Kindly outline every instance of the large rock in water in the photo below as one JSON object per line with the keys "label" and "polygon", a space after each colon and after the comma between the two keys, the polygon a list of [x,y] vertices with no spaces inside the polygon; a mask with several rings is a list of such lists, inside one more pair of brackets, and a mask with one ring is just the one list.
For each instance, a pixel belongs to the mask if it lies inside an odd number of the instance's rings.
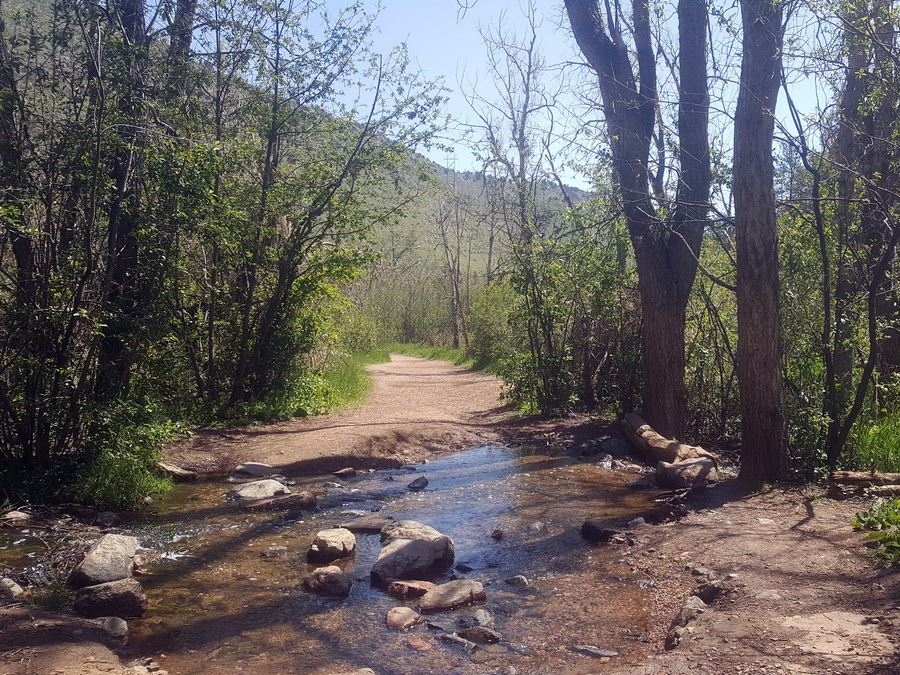
{"label": "large rock in water", "polygon": [[135,618],[143,616],[146,609],[147,601],[140,584],[132,578],[115,581],[81,588],[76,595],[73,607],[76,612],[88,618],[108,617],[112,616],[122,618]]}
{"label": "large rock in water", "polygon": [[384,527],[381,534],[382,549],[371,571],[371,581],[374,586],[382,588],[386,586],[392,581],[400,579],[429,579],[449,567],[454,562],[454,544],[450,538],[431,527],[415,521],[400,521]]}
{"label": "large rock in water", "polygon": [[290,494],[290,489],[278,481],[271,479],[265,479],[247,483],[239,486],[232,490],[227,494],[228,498],[242,503],[271,499],[280,495]]}
{"label": "large rock in water", "polygon": [[348,530],[340,528],[334,528],[319,531],[307,553],[307,560],[314,563],[326,563],[352,555],[355,551],[356,543],[355,536]]}
{"label": "large rock in water", "polygon": [[679,488],[694,488],[705,487],[708,482],[716,482],[718,478],[715,462],[708,458],[697,458],[671,463],[660,461],[657,466],[656,477],[657,484],[662,487]]}
{"label": "large rock in water", "polygon": [[419,601],[419,609],[424,613],[453,609],[485,600],[486,596],[483,585],[479,582],[468,580],[454,580],[438,586],[421,597]]}
{"label": "large rock in water", "polygon": [[138,544],[136,537],[106,533],[87,552],[83,560],[73,570],[69,577],[69,585],[78,588],[126,579],[132,576],[134,565],[134,557]]}

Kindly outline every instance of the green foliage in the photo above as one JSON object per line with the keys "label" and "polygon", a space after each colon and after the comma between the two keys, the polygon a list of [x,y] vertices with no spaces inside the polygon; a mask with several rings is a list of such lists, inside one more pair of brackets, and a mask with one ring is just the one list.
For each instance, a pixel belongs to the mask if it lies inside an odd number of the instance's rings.
{"label": "green foliage", "polygon": [[36,606],[49,611],[63,611],[68,607],[73,597],[73,593],[65,579],[59,576],[53,576],[32,590],[30,597],[30,602]]}
{"label": "green foliage", "polygon": [[854,518],[853,525],[855,529],[868,531],[867,542],[874,550],[875,556],[887,566],[900,565],[900,498],[892,499],[876,499],[872,506],[866,511],[858,513]]}
{"label": "green foliage", "polygon": [[347,355],[334,357],[323,375],[324,380],[327,391],[327,405],[330,410],[339,409],[360,404],[364,401],[372,386],[372,380],[366,370],[366,366],[378,363],[387,362],[391,356],[387,348],[374,348],[364,352],[354,352]]}
{"label": "green foliage", "polygon": [[456,365],[470,368],[475,367],[475,362],[467,356],[463,350],[445,346],[423,345],[408,343],[389,343],[383,347],[388,353],[392,353],[428,359],[448,361]]}
{"label": "green foliage", "polygon": [[79,472],[75,489],[76,498],[101,508],[118,509],[133,509],[140,506],[144,496],[163,492],[171,487],[170,479],[160,476],[155,464],[160,458],[163,447],[186,432],[185,426],[166,420],[155,420],[155,410],[151,407],[139,409],[131,405],[121,404],[95,414],[95,432],[92,439],[93,448]]}
{"label": "green foliage", "polygon": [[891,412],[875,420],[866,420],[859,423],[855,429],[852,441],[853,452],[852,459],[853,464],[860,469],[887,472],[900,472],[900,412]]}

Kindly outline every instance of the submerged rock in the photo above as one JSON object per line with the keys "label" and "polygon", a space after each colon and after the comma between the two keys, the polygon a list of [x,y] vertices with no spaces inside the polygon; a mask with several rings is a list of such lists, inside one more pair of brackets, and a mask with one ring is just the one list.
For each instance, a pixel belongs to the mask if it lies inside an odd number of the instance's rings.
{"label": "submerged rock", "polygon": [[385,622],[388,627],[404,630],[413,627],[423,620],[421,616],[411,608],[402,606],[398,606],[389,610],[386,616]]}
{"label": "submerged rock", "polygon": [[447,610],[486,600],[486,594],[483,586],[480,582],[469,580],[454,580],[438,586],[421,597],[419,603],[420,610],[425,613]]}
{"label": "submerged rock", "polygon": [[386,526],[382,531],[381,538],[383,547],[371,571],[371,581],[374,586],[383,588],[392,581],[406,579],[429,579],[452,565],[454,558],[454,544],[450,538],[431,527],[415,521],[400,521]]}
{"label": "submerged rock", "polygon": [[228,493],[227,498],[243,503],[272,499],[280,495],[286,495],[291,493],[290,489],[277,480],[269,479],[264,479],[243,484],[235,488]]}
{"label": "submerged rock", "polygon": [[479,625],[457,631],[457,634],[464,639],[477,644],[494,644],[500,642],[502,636],[497,632],[491,628]]}
{"label": "submerged rock", "polygon": [[581,528],[581,536],[589,541],[593,543],[608,543],[613,537],[622,531],[617,528],[612,526],[608,521],[598,520],[586,520]]}
{"label": "submerged rock", "polygon": [[147,600],[139,583],[132,578],[128,578],[101,584],[83,587],[77,592],[73,605],[74,611],[88,618],[110,617],[129,618],[142,617],[146,610]]}
{"label": "submerged rock", "polygon": [[407,600],[420,597],[424,595],[428,592],[436,588],[436,584],[426,581],[408,580],[410,581],[397,581],[390,583],[387,589],[387,593],[392,596],[401,600]]}
{"label": "submerged rock", "polygon": [[343,528],[333,528],[319,531],[307,552],[307,560],[314,563],[326,563],[352,555],[356,546],[356,539],[352,532]]}
{"label": "submerged rock", "polygon": [[69,577],[69,584],[76,588],[95,585],[125,579],[132,576],[134,568],[134,558],[138,544],[136,537],[114,534],[105,534],[89,549],[84,558],[73,570]]}
{"label": "submerged rock", "polygon": [[245,509],[252,510],[281,511],[297,512],[304,511],[310,511],[315,509],[317,501],[316,497],[312,493],[305,491],[287,494],[265,499],[253,500],[245,500],[240,502],[240,506]]}
{"label": "submerged rock", "polygon": [[350,592],[352,585],[352,579],[337,566],[327,566],[315,570],[302,580],[302,585],[305,590],[320,595],[332,597],[346,597]]}

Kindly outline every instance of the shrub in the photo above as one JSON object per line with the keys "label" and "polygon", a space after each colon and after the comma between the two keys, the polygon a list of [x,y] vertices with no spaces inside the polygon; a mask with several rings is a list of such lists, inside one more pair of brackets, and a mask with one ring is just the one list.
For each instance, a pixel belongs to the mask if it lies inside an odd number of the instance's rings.
{"label": "shrub", "polygon": [[869,530],[867,537],[868,544],[874,549],[875,556],[887,566],[900,565],[900,498],[892,499],[876,499],[872,506],[869,510],[856,514],[853,523],[855,530]]}
{"label": "shrub", "polygon": [[860,469],[890,472],[900,472],[900,413],[894,413],[874,421],[865,421],[858,424],[854,436],[854,462]]}

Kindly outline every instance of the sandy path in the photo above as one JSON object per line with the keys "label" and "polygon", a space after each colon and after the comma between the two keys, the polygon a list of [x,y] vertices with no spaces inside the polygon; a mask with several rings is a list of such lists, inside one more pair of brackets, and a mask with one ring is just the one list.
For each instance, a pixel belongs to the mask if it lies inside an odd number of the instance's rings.
{"label": "sandy path", "polygon": [[169,459],[186,467],[204,470],[226,469],[241,461],[258,461],[282,467],[287,475],[333,470],[345,466],[379,466],[422,458],[431,453],[461,448],[498,439],[498,425],[510,419],[513,414],[500,403],[501,383],[497,378],[455,366],[447,362],[393,355],[390,362],[369,367],[374,386],[365,404],[341,412],[266,425],[224,430],[201,430],[187,441],[173,446],[168,453]]}

